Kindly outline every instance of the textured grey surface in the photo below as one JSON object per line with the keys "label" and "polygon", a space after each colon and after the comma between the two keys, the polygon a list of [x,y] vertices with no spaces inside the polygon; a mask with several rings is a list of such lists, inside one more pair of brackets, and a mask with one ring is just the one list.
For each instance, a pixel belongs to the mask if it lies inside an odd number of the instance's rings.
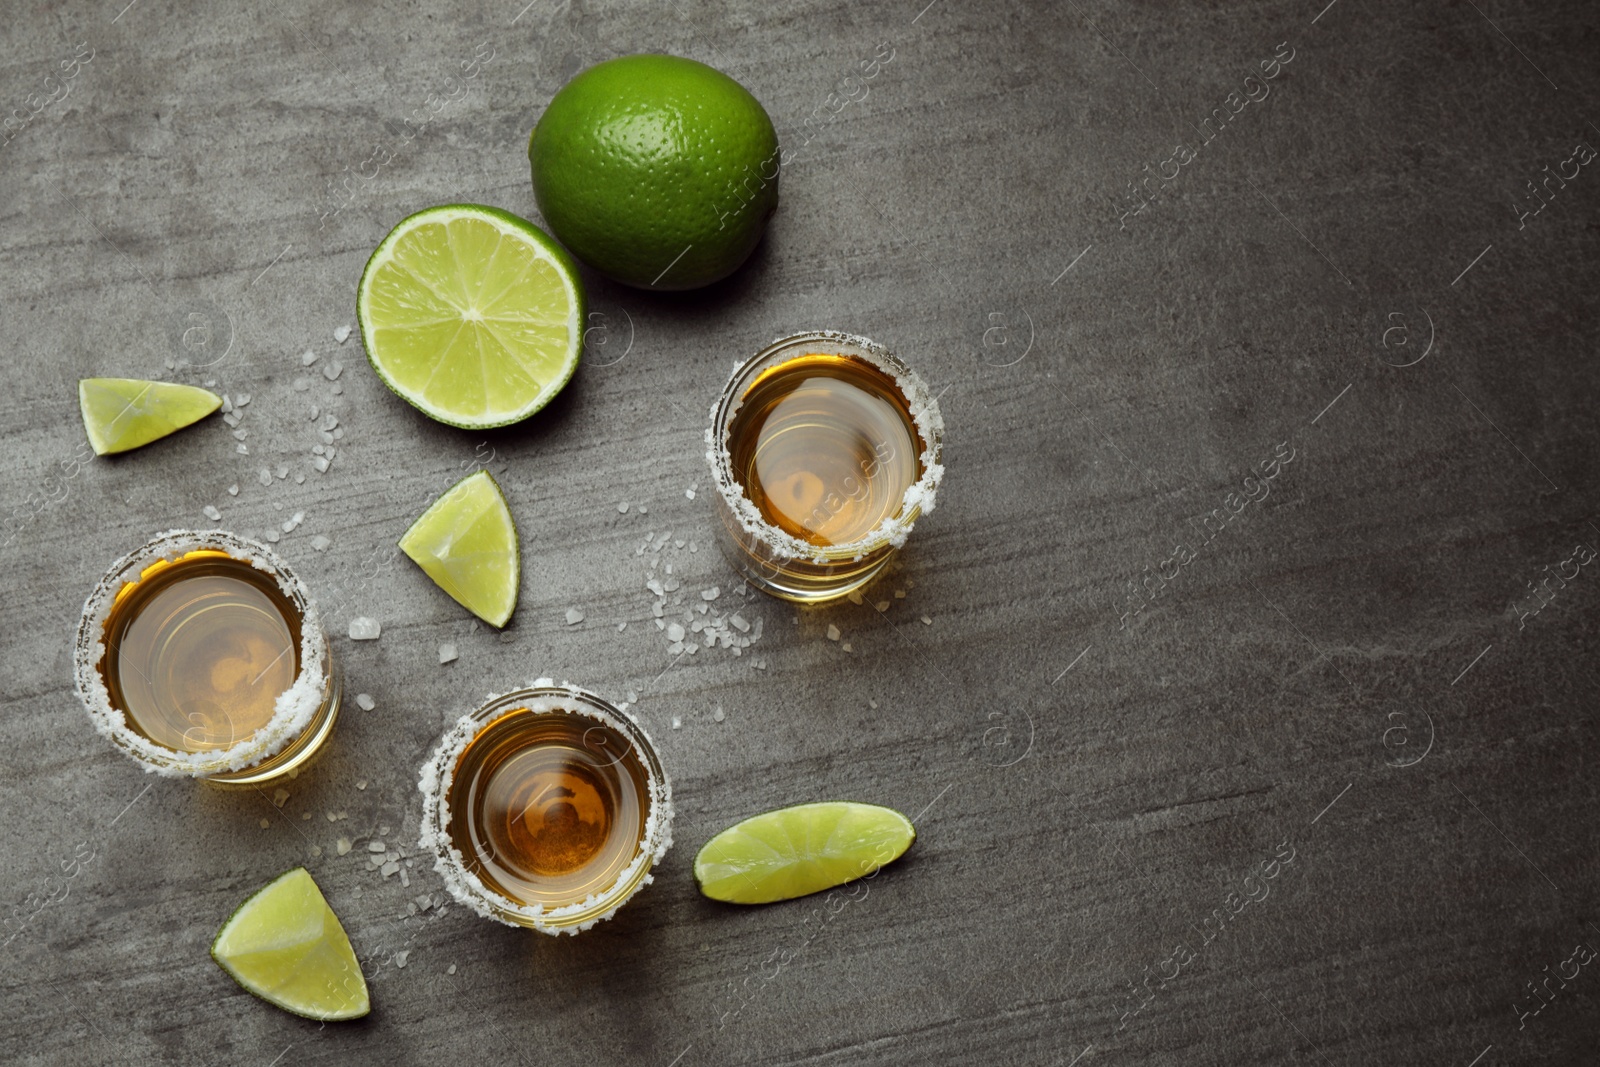
{"label": "textured grey surface", "polygon": [[[1580,942],[1596,947],[1596,570],[1565,562],[1595,529],[1597,166],[1583,164],[1537,215],[1527,185],[1600,138],[1597,10],[1576,0],[1234,5],[712,3],[263,5],[249,11],[157,0],[12,5],[0,29],[0,84],[15,133],[0,151],[0,309],[7,327],[0,469],[6,511],[0,734],[0,908],[5,909],[0,1048],[20,1063],[1279,1064],[1593,1062],[1600,974],[1569,961]],[[592,357],[559,400],[527,426],[483,436],[430,424],[376,382],[354,340],[336,345],[366,254],[398,218],[428,204],[468,199],[535,216],[523,147],[531,125],[563,79],[594,61],[637,50],[667,50],[719,65],[765,102],[792,157],[768,239],[735,279],[688,298],[641,294],[592,278]],[[750,657],[711,650],[669,667],[635,548],[663,529],[701,549],[664,549],[691,590],[733,579],[714,551],[699,433],[729,366],[775,335],[818,325],[867,333],[911,360],[944,396],[949,474],[939,504],[869,603],[811,610],[750,598],[767,631]],[[330,750],[284,802],[149,778],[95,737],[69,686],[69,639],[83,596],[111,559],[156,530],[201,524],[206,504],[246,536],[305,511],[280,546],[343,627],[354,613],[384,621],[379,643],[338,642],[349,691],[374,694],[376,711],[347,710]],[[637,704],[677,781],[677,843],[653,884],[612,923],[560,941],[405,905],[440,883],[416,869],[408,890],[365,869],[362,834],[415,840],[415,769],[441,728],[491,690],[546,673]],[[737,911],[697,897],[690,860],[709,834],[756,810],[828,796],[883,802],[918,816],[919,844],[861,897]],[[208,939],[242,896],[297,862],[310,867],[345,921],[372,984],[370,1019],[322,1029],[242,994],[207,958]],[[431,498],[480,459],[503,481],[525,542],[522,603],[506,638],[478,629],[390,546]],[[246,456],[218,419],[127,457],[86,462],[73,382],[86,375],[162,377],[248,393]],[[326,476],[311,469],[311,404],[337,414],[347,433]],[[841,110],[842,81],[883,45],[893,55]],[[1145,167],[1178,173],[1136,214],[1127,193]],[[1280,445],[1294,456],[1269,483],[1245,481]],[[1268,84],[1245,82],[1281,45],[1294,56]],[[1195,127],[1218,106],[1227,123],[1208,145]],[[63,91],[43,78],[78,53]],[[1213,534],[1201,516],[1241,508]]]}

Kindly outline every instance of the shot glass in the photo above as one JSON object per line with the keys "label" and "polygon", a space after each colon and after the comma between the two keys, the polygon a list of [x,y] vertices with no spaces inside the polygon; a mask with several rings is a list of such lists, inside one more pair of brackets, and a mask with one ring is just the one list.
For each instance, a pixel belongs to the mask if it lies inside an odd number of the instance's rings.
{"label": "shot glass", "polygon": [[757,589],[792,602],[817,603],[841,597],[871,581],[906,541],[917,518],[933,509],[940,479],[943,425],[937,402],[917,373],[883,347],[868,339],[836,331],[813,331],[779,339],[736,367],[712,413],[704,441],[716,488],[719,545],[730,564]]}
{"label": "shot glass", "polygon": [[550,934],[578,933],[609,917],[652,879],[651,870],[671,845],[671,787],[647,734],[632,717],[585,689],[540,681],[494,698],[461,719],[445,733],[419,776],[424,809],[421,843],[455,899],[484,917]]}
{"label": "shot glass", "polygon": [[229,532],[173,530],[156,537],[115,562],[88,597],[75,637],[76,688],[97,730],[148,771],[172,777],[192,777],[227,786],[254,786],[302,769],[332,732],[340,704],[340,679],[314,603],[304,584],[269,547]]}

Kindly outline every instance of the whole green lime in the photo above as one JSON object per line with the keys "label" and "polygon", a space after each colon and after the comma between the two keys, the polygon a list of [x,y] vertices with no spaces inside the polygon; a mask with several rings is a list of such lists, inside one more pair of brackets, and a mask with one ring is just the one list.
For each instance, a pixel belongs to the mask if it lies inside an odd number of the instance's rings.
{"label": "whole green lime", "polygon": [[753,251],[778,203],[779,150],[773,123],[759,102],[738,82],[709,66],[682,57],[640,54],[609,60],[581,72],[555,95],[531,134],[528,151],[536,200],[549,229],[578,258],[612,279],[640,288],[680,290],[704,286],[734,272]]}

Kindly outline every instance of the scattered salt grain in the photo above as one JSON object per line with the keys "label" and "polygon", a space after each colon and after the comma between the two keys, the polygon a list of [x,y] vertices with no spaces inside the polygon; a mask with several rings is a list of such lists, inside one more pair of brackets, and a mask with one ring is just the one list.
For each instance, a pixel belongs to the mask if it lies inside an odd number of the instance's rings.
{"label": "scattered salt grain", "polygon": [[409,958],[409,950],[400,950],[395,955],[395,964],[397,968],[404,968]]}
{"label": "scattered salt grain", "polygon": [[351,619],[349,626],[349,637],[353,640],[377,640],[381,634],[381,625],[377,620],[363,616]]}
{"label": "scattered salt grain", "polygon": [[338,855],[343,856],[349,853],[353,846],[349,838],[345,837],[340,837],[336,843],[336,851]]}
{"label": "scattered salt grain", "polygon": [[249,454],[248,446],[242,443],[235,444],[235,449],[238,454],[245,455]]}
{"label": "scattered salt grain", "polygon": [[311,544],[313,549],[320,552],[326,550],[331,544],[331,540],[324,535],[319,534],[313,537]]}
{"label": "scattered salt grain", "polygon": [[681,718],[675,715],[671,720],[671,728],[676,730],[681,728]]}
{"label": "scattered salt grain", "polygon": [[308,367],[315,363],[319,357],[315,351],[309,349],[301,355],[301,360],[302,366]]}
{"label": "scattered salt grain", "polygon": [[266,535],[266,539],[269,543],[276,544],[280,539],[280,533],[276,530],[270,530]]}
{"label": "scattered salt grain", "polygon": [[258,480],[262,486],[271,486],[272,482],[272,475],[270,469],[262,468],[258,475]]}
{"label": "scattered salt grain", "polygon": [[846,653],[852,653],[852,646],[850,642],[846,641],[841,644],[842,651]]}
{"label": "scattered salt grain", "polygon": [[382,877],[386,879],[399,872],[400,868],[398,862],[391,860],[383,864],[380,869]]}
{"label": "scattered salt grain", "polygon": [[708,602],[716,600],[720,595],[720,587],[713,586],[708,589],[701,591],[700,595],[703,600]]}
{"label": "scattered salt grain", "polygon": [[569,608],[565,614],[565,618],[568,625],[575,625],[582,622],[585,617],[584,613],[580,610],[576,608]]}
{"label": "scattered salt grain", "polygon": [[853,589],[847,594],[847,598],[851,603],[860,606],[863,602],[863,598],[859,589]]}
{"label": "scattered salt grain", "polygon": [[640,515],[648,514],[648,508],[646,504],[641,503],[638,507],[638,511]]}
{"label": "scattered salt grain", "polygon": [[281,808],[290,796],[289,792],[285,788],[276,788],[273,798],[274,805]]}
{"label": "scattered salt grain", "polygon": [[669,640],[673,642],[681,642],[685,635],[684,627],[678,623],[674,622],[667,626],[666,633]]}
{"label": "scattered salt grain", "polygon": [[628,511],[629,505],[626,501],[618,503],[617,508],[618,512],[624,514]]}
{"label": "scattered salt grain", "polygon": [[457,966],[454,964],[450,964],[446,971],[447,975],[455,975],[457,972]]}
{"label": "scattered salt grain", "polygon": [[294,481],[298,484],[303,484],[305,480],[305,476],[303,472],[296,472],[294,476]]}
{"label": "scattered salt grain", "polygon": [[451,643],[444,643],[439,646],[439,663],[442,665],[455,661],[458,657],[456,646]]}
{"label": "scattered salt grain", "polygon": [[202,510],[204,515],[210,520],[215,521],[220,520],[221,514],[219,510],[214,506],[210,505],[206,505]]}
{"label": "scattered salt grain", "polygon": [[830,641],[838,641],[841,636],[841,632],[836,625],[830,623],[827,628],[826,635]]}
{"label": "scattered salt grain", "polygon": [[327,457],[322,455],[313,456],[312,464],[319,473],[325,473],[329,468],[329,461]]}
{"label": "scattered salt grain", "polygon": [[249,404],[251,400],[251,395],[247,393],[240,393],[234,399],[234,407],[241,408]]}
{"label": "scattered salt grain", "polygon": [[364,693],[358,693],[355,697],[355,701],[360,708],[365,711],[372,711],[375,707],[375,700],[370,694]]}
{"label": "scattered salt grain", "polygon": [[334,381],[339,377],[342,372],[342,365],[339,361],[335,360],[323,366],[322,373],[325,378],[330,381]]}
{"label": "scattered salt grain", "polygon": [[905,591],[902,589],[897,589],[894,593],[894,599],[904,599],[906,595]]}
{"label": "scattered salt grain", "polygon": [[323,851],[322,847],[318,845],[312,845],[309,850],[312,857],[314,858],[322,856]]}
{"label": "scattered salt grain", "polygon": [[932,625],[932,619],[926,615],[921,616],[921,621],[926,625]]}
{"label": "scattered salt grain", "polygon": [[347,341],[351,333],[351,327],[347,325],[341,325],[333,330],[333,336],[336,342],[343,344]]}
{"label": "scattered salt grain", "polygon": [[260,827],[264,829],[269,828],[271,824],[268,819],[264,818],[260,820]]}
{"label": "scattered salt grain", "polygon": [[356,783],[356,788],[361,791],[364,791],[367,787],[369,783],[365,780],[361,780]]}
{"label": "scattered salt grain", "polygon": [[875,699],[869,699],[869,704],[870,708],[875,710],[879,707]]}
{"label": "scattered salt grain", "polygon": [[227,491],[230,496],[237,496],[239,491],[239,486],[235,483],[229,487]]}
{"label": "scattered salt grain", "polygon": [[387,825],[382,825],[379,829],[380,836],[387,836],[390,832],[390,827]]}
{"label": "scattered salt grain", "polygon": [[886,600],[876,602],[875,607],[878,612],[882,613],[887,611],[890,606],[890,601]]}
{"label": "scattered salt grain", "polygon": [[695,491],[692,487],[685,490],[685,495],[687,499],[693,500],[695,497]]}
{"label": "scattered salt grain", "polygon": [[386,851],[387,847],[386,843],[379,841],[370,841],[367,847],[369,852],[382,853]]}
{"label": "scattered salt grain", "polygon": [[617,623],[616,630],[620,632],[624,631],[627,625],[627,621],[625,620]]}

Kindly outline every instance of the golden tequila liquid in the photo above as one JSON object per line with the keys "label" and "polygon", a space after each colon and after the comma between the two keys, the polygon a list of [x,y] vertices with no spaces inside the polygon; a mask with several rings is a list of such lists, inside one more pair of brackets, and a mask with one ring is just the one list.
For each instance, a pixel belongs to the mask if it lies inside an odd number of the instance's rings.
{"label": "golden tequila liquid", "polygon": [[[295,686],[302,673],[303,609],[282,589],[276,576],[215,547],[193,547],[188,550],[156,551],[151,559],[137,561],[119,576],[116,570],[91,599],[80,634],[80,657],[89,646],[100,652],[92,665],[94,679],[103,685],[104,709],[119,711],[131,753],[161,769],[166,766],[223,784],[256,784],[295,770],[310,758],[331,730],[338,708],[338,688],[323,644],[324,683],[306,697],[320,702],[295,735],[263,743],[258,734],[275,726],[280,696]],[[241,771],[207,764],[206,755],[224,761],[254,745],[263,747]],[[87,645],[82,631],[99,629],[100,643]],[[95,607],[103,593],[110,603]],[[93,712],[99,701],[85,697]]]}
{"label": "golden tequila liquid", "polygon": [[423,846],[440,858],[436,864],[456,898],[485,915],[550,933],[577,932],[606,917],[648,881],[649,870],[670,845],[670,791],[649,740],[633,721],[595,695],[570,687],[541,686],[502,696],[462,719],[445,737],[423,772],[424,816]]}
{"label": "golden tequila liquid", "polygon": [[481,732],[459,757],[450,793],[453,841],[486,886],[521,905],[564,906],[609,887],[637,853],[643,836],[647,791],[645,770],[628,740],[609,727],[562,712],[542,714],[523,708],[507,712]]}
{"label": "golden tequila liquid", "polygon": [[780,597],[804,602],[832,599],[864,584],[888,561],[921,511],[930,510],[938,475],[938,410],[910,369],[867,340],[820,332],[779,342],[736,371],[717,414],[721,448],[711,454],[719,482],[725,553],[753,584]]}

